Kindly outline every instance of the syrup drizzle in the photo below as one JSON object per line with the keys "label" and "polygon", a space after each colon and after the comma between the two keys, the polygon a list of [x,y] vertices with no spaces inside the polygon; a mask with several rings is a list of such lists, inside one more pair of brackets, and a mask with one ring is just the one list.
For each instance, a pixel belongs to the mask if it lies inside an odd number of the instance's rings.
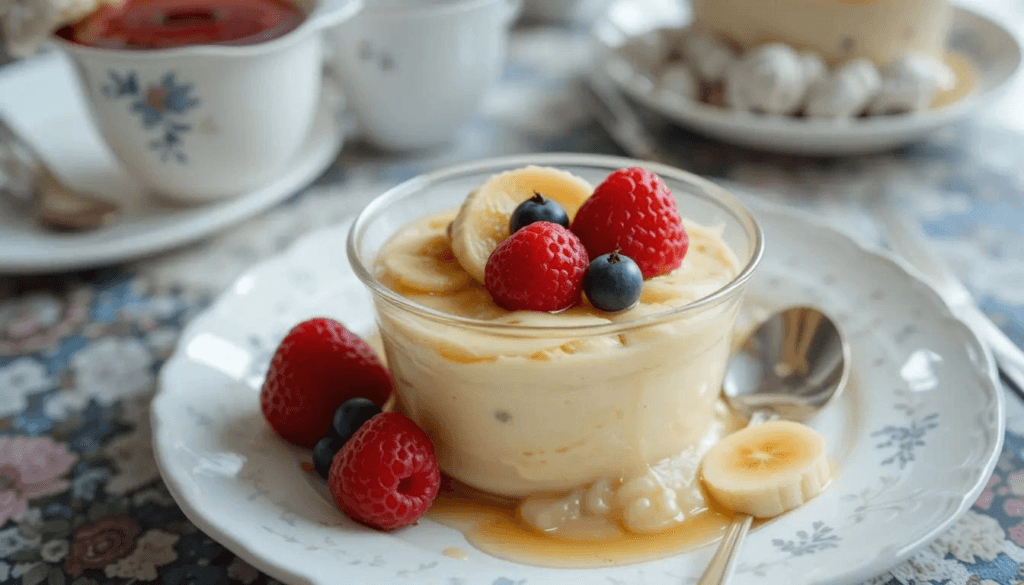
{"label": "syrup drizzle", "polygon": [[578,539],[554,536],[533,529],[518,517],[516,502],[480,492],[446,477],[439,495],[425,517],[461,532],[474,547],[495,557],[530,565],[569,569],[598,568],[650,561],[686,552],[719,540],[734,517],[732,513],[713,505],[677,526],[660,532],[648,534],[633,533],[620,529],[611,537]]}

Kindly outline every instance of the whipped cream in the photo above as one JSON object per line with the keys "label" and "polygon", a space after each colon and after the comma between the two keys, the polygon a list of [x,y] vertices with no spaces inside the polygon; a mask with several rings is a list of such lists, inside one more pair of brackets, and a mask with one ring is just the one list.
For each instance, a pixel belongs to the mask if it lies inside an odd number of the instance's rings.
{"label": "whipped cream", "polygon": [[882,85],[882,78],[874,64],[866,59],[855,59],[831,72],[812,87],[809,92],[804,109],[806,115],[815,118],[846,118],[860,114],[876,96]]}
{"label": "whipped cream", "polygon": [[939,90],[949,90],[956,86],[956,73],[941,60],[922,53],[909,53],[884,67],[881,86],[877,94],[868,106],[868,113],[873,114],[883,114],[916,112],[930,107]]}
{"label": "whipped cream", "polygon": [[791,47],[780,43],[772,43],[757,48],[746,55],[728,71],[725,81],[725,103],[734,109],[780,115],[794,114],[799,110],[811,85],[816,83],[827,73],[824,63],[818,56],[808,53],[799,53]]}

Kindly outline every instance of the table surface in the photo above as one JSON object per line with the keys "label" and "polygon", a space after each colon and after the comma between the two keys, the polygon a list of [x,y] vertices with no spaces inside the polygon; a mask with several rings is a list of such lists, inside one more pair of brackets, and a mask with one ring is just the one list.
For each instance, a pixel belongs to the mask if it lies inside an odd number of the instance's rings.
{"label": "table surface", "polygon": [[[586,66],[585,36],[579,31],[530,26],[514,32],[505,77],[451,148],[414,155],[385,154],[353,142],[317,182],[272,210],[194,245],[122,265],[83,272],[0,279],[0,583],[85,585],[159,580],[164,583],[274,582],[199,531],[184,516],[161,481],[152,454],[148,408],[158,371],[185,325],[249,266],[278,252],[309,230],[341,221],[387,187],[429,169],[486,156],[526,152],[569,151],[622,154],[582,107],[570,75]],[[872,200],[879,180],[898,186],[903,209],[970,288],[987,314],[1019,345],[1024,345],[1024,116],[1018,110],[1024,89],[1019,78],[1011,92],[988,110],[917,144],[888,153],[839,159],[815,159],[757,153],[715,143],[679,130],[667,136],[682,168],[740,185],[746,196],[761,197],[814,212],[827,223],[870,244],[884,242],[884,234],[872,218]],[[989,485],[970,511],[943,536],[872,584],[979,583],[1020,584],[1024,578],[1024,401],[1007,390],[1006,444]],[[1008,21],[1024,23],[1024,5],[1008,0],[983,5]]]}

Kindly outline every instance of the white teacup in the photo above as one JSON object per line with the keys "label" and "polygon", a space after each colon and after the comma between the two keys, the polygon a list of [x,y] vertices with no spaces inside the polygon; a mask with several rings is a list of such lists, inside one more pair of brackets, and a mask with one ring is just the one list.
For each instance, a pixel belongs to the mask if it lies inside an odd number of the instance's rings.
{"label": "white teacup", "polygon": [[114,49],[86,46],[55,37],[56,43],[73,59],[96,125],[112,150],[132,175],[154,193],[186,202],[206,202],[236,196],[270,182],[286,169],[305,141],[316,114],[321,92],[324,55],[324,30],[350,18],[362,8],[362,0],[298,0],[309,16],[301,25],[277,39],[248,45],[193,45],[157,50]]}
{"label": "white teacup", "polygon": [[368,0],[363,11],[354,18],[331,30],[329,34],[335,53],[332,62],[337,69],[349,105],[358,125],[361,136],[377,146],[391,150],[412,150],[439,145],[451,141],[465,121],[476,111],[485,94],[499,78],[504,67],[509,26],[518,14],[520,0]]}

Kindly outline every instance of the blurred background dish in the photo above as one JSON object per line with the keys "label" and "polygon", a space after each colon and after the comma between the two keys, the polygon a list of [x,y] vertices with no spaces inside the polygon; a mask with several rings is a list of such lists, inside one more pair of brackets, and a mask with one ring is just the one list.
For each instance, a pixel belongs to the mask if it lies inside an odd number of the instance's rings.
{"label": "blurred background dish", "polygon": [[596,74],[607,76],[623,93],[678,125],[732,144],[764,150],[797,154],[830,156],[880,151],[911,142],[978,110],[1005,89],[1021,64],[1021,47],[1015,36],[999,23],[964,7],[953,7],[946,50],[964,58],[974,82],[969,92],[948,104],[911,113],[837,119],[819,119],[741,111],[710,103],[706,96],[696,98],[700,90],[694,81],[688,92],[679,91],[680,83],[669,84],[663,74],[671,40],[693,22],[689,4],[663,0],[646,0],[641,11],[637,0],[617,0],[595,24],[592,34]]}
{"label": "blurred background dish", "polygon": [[119,221],[90,231],[66,234],[42,228],[14,202],[0,198],[0,274],[19,274],[90,268],[132,259],[193,242],[256,215],[285,200],[323,174],[337,157],[343,143],[337,116],[341,104],[338,90],[325,82],[318,92],[319,102],[312,129],[281,172],[263,186],[243,192],[236,197],[199,206],[175,204],[147,194],[145,186],[123,169],[92,124],[83,93],[74,79],[73,62],[56,52],[15,63],[0,70],[0,112],[34,148],[60,179],[71,186],[99,194],[120,206]]}
{"label": "blurred background dish", "polygon": [[333,50],[329,63],[337,70],[361,138],[387,150],[411,150],[432,147],[449,143],[469,117],[476,112],[488,91],[495,86],[504,68],[510,26],[520,11],[519,0],[447,0],[432,2],[415,2],[407,0],[368,0],[365,9],[353,19],[333,29],[329,35]]}
{"label": "blurred background dish", "polygon": [[[137,40],[143,32],[153,37],[156,32],[134,30],[134,36],[119,38],[117,30],[90,42],[91,36],[72,27],[58,32],[56,44],[73,58],[93,119],[106,142],[132,175],[149,190],[166,197],[191,202],[205,202],[237,196],[266,185],[278,178],[306,142],[320,99],[323,58],[323,30],[353,17],[361,7],[361,0],[306,0],[302,5],[308,17],[292,29],[268,40],[259,36],[234,44],[188,44],[186,38],[170,48],[154,41],[155,49],[140,48]],[[200,22],[213,19],[197,2],[192,12],[164,14],[165,21]],[[119,40],[121,49],[94,45],[110,45],[111,40]],[[195,35],[205,26],[190,26]]]}

